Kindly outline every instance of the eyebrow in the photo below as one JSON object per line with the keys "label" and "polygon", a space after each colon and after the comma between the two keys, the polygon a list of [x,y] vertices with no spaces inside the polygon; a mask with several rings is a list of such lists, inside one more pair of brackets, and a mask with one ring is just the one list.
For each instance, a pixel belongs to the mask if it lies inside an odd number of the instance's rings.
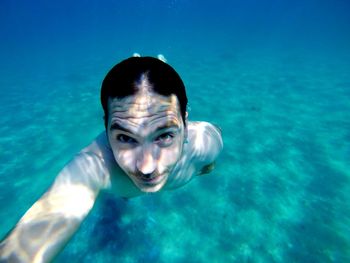
{"label": "eyebrow", "polygon": [[[117,124],[116,122],[112,124],[110,128],[111,131],[118,130],[128,133],[133,134],[135,133],[129,129],[125,127],[124,127],[118,123]],[[156,128],[154,131],[158,131],[171,128],[179,128],[179,126],[176,122],[172,121],[169,122]]]}
{"label": "eyebrow", "polygon": [[129,133],[133,134],[134,133],[130,130],[124,127],[117,123],[113,123],[110,128],[111,131],[115,130],[119,130]]}

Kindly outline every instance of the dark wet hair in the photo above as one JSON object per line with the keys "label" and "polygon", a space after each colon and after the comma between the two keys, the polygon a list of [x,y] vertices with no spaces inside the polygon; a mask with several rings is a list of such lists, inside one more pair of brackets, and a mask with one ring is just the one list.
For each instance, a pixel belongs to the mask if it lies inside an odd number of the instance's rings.
{"label": "dark wet hair", "polygon": [[105,127],[107,127],[108,115],[108,98],[124,98],[124,97],[136,94],[138,90],[135,83],[137,83],[142,75],[146,74],[147,78],[151,85],[151,89],[160,95],[169,96],[173,94],[178,98],[182,118],[185,124],[187,102],[187,98],[184,84],[177,72],[168,64],[156,58],[150,57],[131,57],[115,65],[107,74],[102,84],[101,93],[101,102],[105,116]]}

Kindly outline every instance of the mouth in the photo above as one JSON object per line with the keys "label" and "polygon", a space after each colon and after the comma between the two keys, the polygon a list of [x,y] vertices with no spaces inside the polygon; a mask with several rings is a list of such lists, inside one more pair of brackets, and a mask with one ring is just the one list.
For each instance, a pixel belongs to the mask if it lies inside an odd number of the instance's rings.
{"label": "mouth", "polygon": [[135,174],[129,174],[130,178],[137,187],[143,192],[147,193],[151,193],[158,192],[166,183],[168,176],[167,172],[162,174],[153,174],[149,175]]}
{"label": "mouth", "polygon": [[154,185],[158,184],[164,180],[165,179],[165,175],[163,174],[157,174],[153,175],[134,175],[134,179],[135,177],[139,183],[146,185]]}
{"label": "mouth", "polygon": [[125,172],[129,178],[138,189],[143,192],[148,193],[154,193],[160,191],[165,185],[167,183],[170,172],[169,169],[164,169],[160,174],[157,170],[150,174],[143,174],[136,170],[137,171],[127,171]]}

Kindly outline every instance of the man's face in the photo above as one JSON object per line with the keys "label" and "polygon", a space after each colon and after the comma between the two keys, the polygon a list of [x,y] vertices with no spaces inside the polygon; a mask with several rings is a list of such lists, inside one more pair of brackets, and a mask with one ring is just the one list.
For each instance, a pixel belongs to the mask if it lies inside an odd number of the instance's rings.
{"label": "man's face", "polygon": [[114,98],[108,100],[108,122],[107,129],[108,139],[114,155],[115,159],[118,164],[140,190],[144,192],[155,192],[161,189],[166,182],[170,173],[181,156],[186,132],[180,111],[178,100],[175,95],[167,96],[163,96],[146,90],[142,90],[135,95],[126,97],[122,99]]}

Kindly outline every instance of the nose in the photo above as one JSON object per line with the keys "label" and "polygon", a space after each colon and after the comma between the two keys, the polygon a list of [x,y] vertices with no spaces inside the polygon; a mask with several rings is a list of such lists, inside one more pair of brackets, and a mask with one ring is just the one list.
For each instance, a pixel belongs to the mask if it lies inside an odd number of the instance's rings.
{"label": "nose", "polygon": [[157,165],[156,164],[155,153],[152,152],[152,149],[144,147],[141,152],[139,158],[137,159],[136,166],[139,172],[143,174],[144,175],[149,175],[153,173],[156,169]]}

